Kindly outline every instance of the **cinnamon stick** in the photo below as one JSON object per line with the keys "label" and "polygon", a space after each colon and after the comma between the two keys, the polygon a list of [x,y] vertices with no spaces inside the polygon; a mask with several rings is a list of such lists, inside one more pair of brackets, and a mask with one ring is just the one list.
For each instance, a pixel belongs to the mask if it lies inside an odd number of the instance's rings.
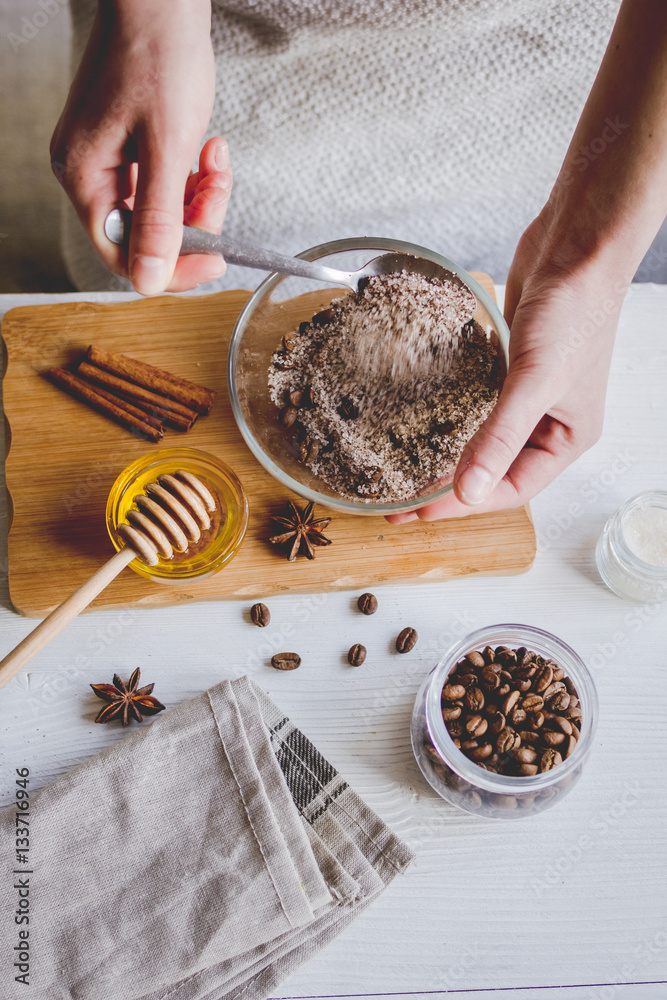
{"label": "cinnamon stick", "polygon": [[148,411],[143,409],[138,406],[133,404],[131,400],[127,400],[108,391],[98,386],[94,386],[93,391],[121,409],[142,421],[147,423],[157,431],[163,432],[162,422],[159,416],[153,415]]}
{"label": "cinnamon stick", "polygon": [[172,425],[186,430],[191,427],[198,415],[197,411],[174,400],[155,393],[124,378],[120,378],[106,370],[82,360],[77,369],[77,374],[87,381],[103,387],[117,395],[126,398],[137,406],[149,413],[153,413],[163,419],[163,414],[168,410],[182,418],[176,422],[169,421]]}
{"label": "cinnamon stick", "polygon": [[[195,411],[192,411],[192,417],[184,417],[179,413],[165,409],[156,405],[127,397],[130,402],[146,414],[150,414],[163,424],[185,432],[191,428],[198,415]],[[122,399],[124,394],[116,398]]]}
{"label": "cinnamon stick", "polygon": [[163,436],[162,428],[157,429],[145,419],[140,418],[124,409],[118,403],[111,402],[83,380],[67,370],[59,368],[52,368],[47,371],[48,377],[75,397],[89,406],[109,417],[124,427],[138,434],[155,442],[159,441]]}
{"label": "cinnamon stick", "polygon": [[104,350],[91,345],[87,352],[88,362],[154,392],[179,402],[199,413],[207,415],[210,411],[215,397],[214,391],[188,380],[119,353]]}

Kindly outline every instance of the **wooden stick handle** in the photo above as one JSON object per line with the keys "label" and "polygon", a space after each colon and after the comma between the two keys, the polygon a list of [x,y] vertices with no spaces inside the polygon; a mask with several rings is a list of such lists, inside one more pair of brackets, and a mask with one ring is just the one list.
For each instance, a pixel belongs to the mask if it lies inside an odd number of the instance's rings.
{"label": "wooden stick handle", "polygon": [[14,676],[74,618],[136,557],[135,551],[128,545],[119,551],[110,559],[86,582],[54,610],[0,662],[0,688]]}

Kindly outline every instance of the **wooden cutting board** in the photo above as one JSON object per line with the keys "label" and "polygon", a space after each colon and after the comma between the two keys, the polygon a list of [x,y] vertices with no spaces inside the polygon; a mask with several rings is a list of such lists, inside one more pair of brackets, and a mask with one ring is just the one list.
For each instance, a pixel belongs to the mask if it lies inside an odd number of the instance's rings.
{"label": "wooden cutting board", "polygon": [[[189,446],[212,452],[235,469],[248,492],[250,511],[248,533],[239,553],[216,577],[176,585],[153,583],[126,569],[93,603],[90,608],[161,607],[192,601],[266,597],[278,593],[370,588],[389,583],[440,581],[468,573],[513,574],[529,569],[535,554],[535,536],[528,509],[472,516],[461,520],[391,526],[381,517],[335,516],[326,534],[334,541],[312,561],[300,557],[292,564],[265,540],[272,532],[270,516],[292,496],[259,465],[246,446],[234,422],[226,386],[226,351],[235,320],[249,292],[229,291],[203,297],[168,296],[117,304],[68,303],[17,308],[6,314],[1,328],[8,355],[4,380],[4,406],[9,444],[6,472],[11,527],[8,540],[9,588],[14,607],[23,615],[41,618],[79,586],[114,552],[105,527],[105,507],[109,489],[119,473],[133,460],[158,446],[142,440],[73,399],[41,376],[46,369],[71,363],[91,344],[132,355],[219,391],[211,416],[200,419],[187,434],[167,430],[161,447]],[[493,284],[487,276],[477,276],[493,295]]]}

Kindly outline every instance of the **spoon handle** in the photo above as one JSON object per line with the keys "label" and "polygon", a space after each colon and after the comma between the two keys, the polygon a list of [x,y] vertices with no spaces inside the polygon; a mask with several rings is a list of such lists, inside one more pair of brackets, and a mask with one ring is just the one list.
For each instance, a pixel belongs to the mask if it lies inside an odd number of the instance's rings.
{"label": "spoon handle", "polygon": [[[226,237],[184,225],[180,255],[203,254],[222,255],[228,263],[241,265],[256,269],[293,275],[352,287],[356,287],[356,283],[348,273],[320,265],[314,262],[303,260],[241,243]],[[132,216],[132,211],[116,209],[109,213],[105,222],[105,233],[112,242],[122,244],[128,239]]]}

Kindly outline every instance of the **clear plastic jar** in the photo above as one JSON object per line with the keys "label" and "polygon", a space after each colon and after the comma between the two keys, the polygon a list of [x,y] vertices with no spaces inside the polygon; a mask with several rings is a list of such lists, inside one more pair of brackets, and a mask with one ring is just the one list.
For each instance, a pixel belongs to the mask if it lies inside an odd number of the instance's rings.
{"label": "clear plastic jar", "polygon": [[[501,818],[519,818],[539,812],[553,805],[575,785],[590,754],[598,717],[598,698],[591,675],[580,657],[565,643],[546,631],[530,626],[518,624],[500,624],[479,629],[455,644],[426,677],[416,698],[411,725],[412,744],[417,762],[425,778],[438,794],[452,804],[477,815]],[[461,659],[474,650],[480,651],[487,646],[495,647],[503,645],[513,649],[526,647],[544,658],[556,661],[575,687],[581,708],[581,728],[576,747],[570,755],[550,770],[530,776],[505,775],[486,770],[465,755],[453,742],[442,717],[441,696],[447,677]]]}
{"label": "clear plastic jar", "polygon": [[[647,561],[637,552],[637,542],[632,536],[632,529],[638,516],[653,516],[657,519],[656,528],[661,531],[662,539],[655,539],[664,543],[664,526],[667,521],[667,491],[648,491],[633,497],[620,507],[608,521],[599,538],[596,549],[596,561],[599,573],[606,585],[620,597],[644,603],[657,603],[667,600],[667,565],[661,565]],[[639,549],[644,555],[645,543]],[[644,531],[649,527],[645,523]]]}

